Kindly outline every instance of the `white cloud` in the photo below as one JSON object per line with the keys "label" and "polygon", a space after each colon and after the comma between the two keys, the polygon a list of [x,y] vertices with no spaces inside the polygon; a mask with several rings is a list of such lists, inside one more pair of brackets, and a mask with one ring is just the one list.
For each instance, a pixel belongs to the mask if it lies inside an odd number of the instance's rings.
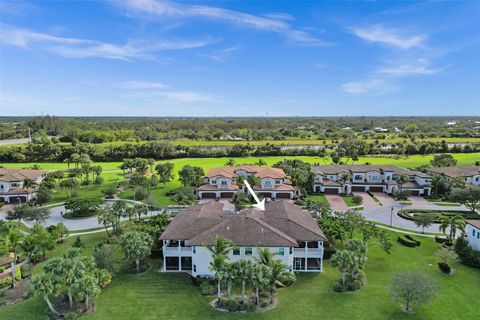
{"label": "white cloud", "polygon": [[176,50],[197,48],[206,46],[217,41],[208,38],[203,40],[169,40],[161,41],[157,40],[147,41],[130,41],[123,45],[119,45],[92,40],[75,38],[59,37],[26,29],[19,28],[6,25],[2,25],[2,36],[0,39],[1,44],[20,47],[26,49],[37,44],[42,49],[53,52],[59,55],[72,58],[83,58],[94,57],[110,59],[130,60],[131,59],[153,59],[156,52],[168,50]]}
{"label": "white cloud", "polygon": [[399,64],[400,65],[393,65],[383,68],[378,71],[381,73],[386,74],[397,77],[411,76],[420,75],[431,75],[439,73],[445,69],[434,69],[430,67],[430,61],[426,59],[418,59],[411,61]]}
{"label": "white cloud", "polygon": [[285,15],[273,17],[263,17],[232,10],[216,7],[197,5],[186,5],[174,3],[170,1],[148,0],[121,0],[115,2],[124,7],[131,12],[138,14],[147,14],[157,16],[194,17],[198,17],[227,22],[233,24],[251,28],[258,30],[278,33],[283,35],[290,40],[304,45],[315,46],[322,46],[328,44],[307,32],[294,29],[285,21],[287,16]]}
{"label": "white cloud", "polygon": [[228,47],[224,49],[215,51],[211,53],[205,54],[199,54],[199,56],[206,57],[215,61],[221,62],[224,61],[228,60],[234,52],[238,50],[241,47],[237,46],[231,46],[233,47]]}
{"label": "white cloud", "polygon": [[385,44],[391,46],[402,49],[421,48],[423,47],[426,37],[423,35],[417,35],[409,36],[401,35],[399,31],[395,29],[386,28],[383,26],[378,24],[373,26],[352,28],[351,32],[358,37],[369,42],[373,42]]}
{"label": "white cloud", "polygon": [[382,94],[391,92],[395,90],[393,86],[384,79],[378,79],[374,78],[376,79],[371,79],[360,81],[349,82],[342,84],[342,90],[348,93],[353,94],[362,94],[371,93]]}
{"label": "white cloud", "polygon": [[159,82],[145,81],[127,81],[117,84],[118,87],[129,89],[163,89],[168,88],[168,86],[164,84]]}

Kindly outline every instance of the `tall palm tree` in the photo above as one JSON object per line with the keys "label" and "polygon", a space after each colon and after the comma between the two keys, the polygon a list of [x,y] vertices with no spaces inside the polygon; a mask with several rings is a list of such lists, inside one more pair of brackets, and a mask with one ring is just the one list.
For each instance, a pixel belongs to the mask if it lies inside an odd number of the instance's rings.
{"label": "tall palm tree", "polygon": [[30,179],[25,179],[23,182],[23,188],[27,189],[34,188],[37,186],[37,183],[34,181]]}
{"label": "tall palm tree", "polygon": [[255,289],[255,294],[256,304],[260,303],[259,302],[259,291],[260,289],[265,287],[267,283],[267,279],[266,277],[268,273],[268,267],[262,264],[252,264],[252,269],[251,276],[250,280],[252,285]]}
{"label": "tall palm tree", "polygon": [[285,287],[286,283],[290,281],[295,281],[295,275],[289,271],[288,267],[279,260],[273,260],[273,261],[268,268],[267,279],[267,286],[270,293],[270,303],[274,303],[273,302],[274,295],[277,287]]}
{"label": "tall palm tree", "polygon": [[278,254],[271,251],[267,248],[263,248],[265,249],[258,249],[258,252],[256,257],[254,257],[254,258],[257,263],[262,264],[266,266],[270,266],[274,260],[274,257]]}
{"label": "tall palm tree", "polygon": [[422,233],[425,233],[425,228],[430,226],[434,221],[435,219],[435,215],[431,213],[422,213],[424,214],[419,214],[415,215],[414,219],[414,223],[418,226],[416,227],[422,227]]}
{"label": "tall palm tree", "polygon": [[227,295],[229,300],[231,297],[231,289],[233,284],[237,277],[237,271],[234,265],[235,264],[230,264],[226,263],[224,269],[223,276],[225,281],[227,285]]}
{"label": "tall palm tree", "polygon": [[253,264],[251,260],[248,260],[242,259],[234,263],[234,267],[236,272],[236,276],[242,287],[242,297],[244,298],[246,297],[245,292],[245,283],[251,279]]}
{"label": "tall palm tree", "polygon": [[29,285],[29,291],[32,295],[37,296],[41,296],[45,301],[49,307],[52,312],[57,315],[61,315],[54,308],[48,296],[56,296],[59,292],[59,286],[57,282],[53,278],[51,275],[43,274],[33,278]]}
{"label": "tall palm tree", "polygon": [[341,279],[342,285],[346,286],[346,281],[347,275],[351,274],[351,273],[353,269],[354,271],[356,262],[355,261],[355,257],[352,251],[346,250],[342,250],[335,253],[332,258],[332,266],[337,267],[338,267],[341,273]]}
{"label": "tall palm tree", "polygon": [[235,160],[233,159],[228,159],[225,164],[227,166],[231,167],[235,166]]}
{"label": "tall palm tree", "polygon": [[403,188],[404,184],[406,184],[409,180],[408,176],[401,174],[403,175],[398,176],[396,180],[400,187],[400,189],[403,193]]}
{"label": "tall palm tree", "polygon": [[20,246],[21,241],[23,237],[22,233],[16,229],[12,228],[13,229],[10,229],[5,239],[5,244],[8,251],[8,252],[12,252],[14,256],[13,260],[11,264],[11,275],[12,279],[11,286],[13,288],[15,284],[15,276],[16,270],[17,256],[18,250]]}
{"label": "tall palm tree", "polygon": [[342,182],[342,188],[345,188],[346,183],[350,180],[350,174],[347,173],[347,172],[343,172],[345,173],[342,173],[340,177],[340,181]]}
{"label": "tall palm tree", "polygon": [[434,196],[437,197],[438,195],[438,190],[440,186],[444,185],[445,181],[445,180],[442,176],[438,174],[434,174],[433,176],[432,174],[432,181],[431,183],[434,189]]}
{"label": "tall palm tree", "polygon": [[236,210],[238,211],[241,210],[251,203],[250,202],[247,196],[241,192],[235,192],[233,196],[231,201],[234,205]]}
{"label": "tall palm tree", "polygon": [[221,282],[223,281],[224,277],[224,273],[226,262],[226,257],[227,256],[215,254],[217,255],[212,255],[212,260],[210,263],[209,270],[215,272],[215,277],[217,281],[217,298],[220,298],[221,294]]}
{"label": "tall palm tree", "polygon": [[444,233],[446,233],[446,228],[450,228],[449,234],[449,238],[453,241],[455,238],[455,236],[457,229],[463,232],[465,229],[465,222],[463,216],[459,215],[442,215],[440,218],[440,224],[439,229]]}
{"label": "tall palm tree", "polygon": [[214,240],[214,245],[212,246],[207,246],[208,250],[212,253],[212,257],[214,255],[223,255],[221,256],[227,257],[232,248],[232,242],[229,240],[225,238],[217,236]]}

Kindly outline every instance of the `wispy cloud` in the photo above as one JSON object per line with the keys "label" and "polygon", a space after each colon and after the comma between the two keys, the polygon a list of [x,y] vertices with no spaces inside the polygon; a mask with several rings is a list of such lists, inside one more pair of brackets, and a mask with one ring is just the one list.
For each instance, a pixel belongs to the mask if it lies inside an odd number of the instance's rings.
{"label": "wispy cloud", "polygon": [[215,61],[222,62],[227,60],[231,57],[233,53],[240,49],[240,47],[238,46],[231,46],[233,47],[228,47],[224,49],[218,50],[211,53],[205,54],[199,54],[199,56],[204,57],[211,59]]}
{"label": "wispy cloud", "polygon": [[396,65],[392,65],[384,67],[379,70],[379,73],[381,73],[397,77],[411,76],[420,75],[431,75],[436,74],[442,72],[446,68],[435,69],[430,66],[430,61],[426,59],[420,58],[422,59],[418,59]]}
{"label": "wispy cloud", "polygon": [[93,57],[109,59],[131,60],[132,59],[154,59],[154,54],[161,51],[189,49],[203,47],[218,41],[209,38],[201,40],[150,40],[152,41],[142,40],[130,41],[123,45],[102,42],[94,40],[64,37],[60,37],[44,33],[37,32],[27,29],[19,28],[2,24],[2,36],[0,40],[1,44],[6,45],[15,46],[27,49],[33,46],[37,46],[41,49],[55,53],[62,56],[73,58],[84,58]]}
{"label": "wispy cloud", "polygon": [[397,29],[387,28],[380,24],[379,24],[369,26],[365,27],[356,27],[351,29],[351,32],[358,37],[369,42],[379,43],[391,46],[402,49],[423,48],[426,36],[421,34],[415,35],[411,35],[407,36],[403,34]]}
{"label": "wispy cloud", "polygon": [[341,86],[343,91],[352,94],[364,94],[368,93],[381,94],[389,93],[394,91],[397,89],[393,85],[384,79],[371,78],[373,79],[366,79],[368,80],[349,82],[345,83]]}
{"label": "wispy cloud", "polygon": [[178,4],[170,1],[150,0],[116,0],[117,4],[126,8],[129,12],[137,14],[145,14],[157,16],[192,17],[198,17],[221,21],[266,32],[274,32],[282,35],[294,42],[305,45],[312,46],[323,46],[328,44],[324,41],[317,38],[307,32],[295,29],[286,21],[291,16],[277,13],[265,17],[217,7],[198,5],[192,5]]}
{"label": "wispy cloud", "polygon": [[161,82],[145,81],[125,81],[116,84],[113,86],[127,90],[125,96],[131,98],[159,98],[159,97],[172,102],[184,103],[195,102],[220,102],[219,98],[211,95],[199,92],[191,91],[170,90],[170,86]]}

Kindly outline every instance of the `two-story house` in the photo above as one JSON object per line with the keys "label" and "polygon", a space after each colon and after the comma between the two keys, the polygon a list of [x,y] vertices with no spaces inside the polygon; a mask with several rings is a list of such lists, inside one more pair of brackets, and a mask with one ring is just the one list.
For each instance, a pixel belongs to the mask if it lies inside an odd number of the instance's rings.
{"label": "two-story house", "polygon": [[278,198],[287,199],[292,199],[296,197],[296,189],[292,186],[289,178],[281,168],[260,167],[245,165],[239,166],[225,167],[209,169],[204,179],[204,184],[197,188],[197,194],[200,199],[214,198],[231,198],[235,192],[249,193],[244,185],[237,184],[238,177],[242,177],[245,179],[252,175],[258,177],[260,181],[260,185],[252,185],[254,191],[263,197],[274,199]]}
{"label": "two-story house", "polygon": [[[330,194],[350,194],[353,192],[383,192],[391,194],[401,189],[408,192],[412,195],[430,195],[431,189],[431,178],[429,175],[419,171],[412,171],[407,169],[386,165],[382,166],[374,165],[323,165],[310,168],[315,176],[312,188],[314,192],[318,192]],[[403,175],[409,178],[407,182],[401,184],[397,182],[398,177]]]}
{"label": "two-story house", "polygon": [[469,243],[473,250],[480,251],[480,220],[466,220],[466,229],[465,231],[468,243]]}
{"label": "two-story house", "polygon": [[427,170],[433,174],[439,174],[445,177],[449,183],[452,178],[460,177],[464,179],[465,183],[475,186],[480,186],[480,166],[457,166],[453,167],[443,167],[431,168]]}
{"label": "two-story house", "polygon": [[275,258],[280,260],[289,267],[291,271],[300,272],[320,272],[323,268],[323,242],[327,240],[312,215],[292,203],[286,201],[278,200],[266,204],[265,211],[249,208],[236,213],[224,211],[222,203],[212,202],[193,206],[178,213],[160,237],[163,242],[163,271],[187,272],[195,276],[213,276],[214,272],[208,268],[212,259],[208,246],[213,245],[216,237],[223,237],[230,240],[234,246],[228,256],[230,263],[243,259],[253,259],[260,248],[267,248],[276,254]]}
{"label": "two-story house", "polygon": [[42,170],[24,169],[16,169],[0,168],[0,202],[11,203],[25,203],[35,198],[37,189],[36,187],[30,187],[24,188],[24,184],[25,180],[32,180],[37,186],[41,183],[48,173]]}

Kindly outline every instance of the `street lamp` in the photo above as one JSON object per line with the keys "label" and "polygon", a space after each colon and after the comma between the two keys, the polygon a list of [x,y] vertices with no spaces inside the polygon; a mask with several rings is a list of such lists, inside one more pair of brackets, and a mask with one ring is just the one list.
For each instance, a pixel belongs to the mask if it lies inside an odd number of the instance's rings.
{"label": "street lamp", "polygon": [[390,229],[392,226],[393,218],[393,214],[394,208],[392,205],[391,209],[390,220]]}

